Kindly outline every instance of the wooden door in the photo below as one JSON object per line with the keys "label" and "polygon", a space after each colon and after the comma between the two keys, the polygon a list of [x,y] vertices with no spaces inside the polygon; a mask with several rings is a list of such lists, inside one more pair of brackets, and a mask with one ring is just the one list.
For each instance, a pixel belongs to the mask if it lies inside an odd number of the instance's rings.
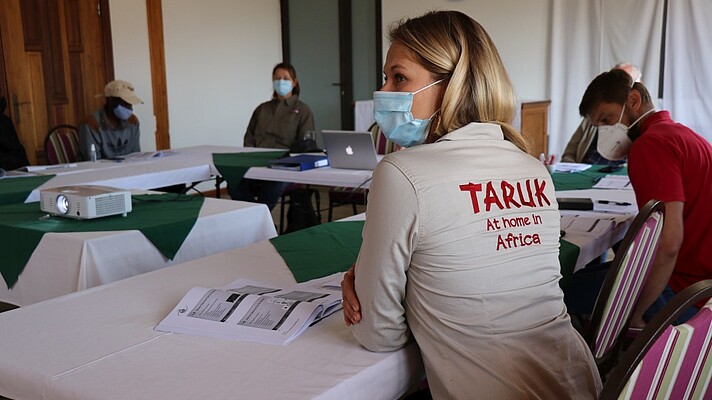
{"label": "wooden door", "polygon": [[4,71],[0,68],[0,89],[8,100],[8,110],[32,165],[46,163],[44,144],[46,134],[51,127],[60,124],[78,125],[84,117],[103,105],[103,86],[113,78],[113,63],[108,10],[108,0],[2,0],[3,4],[0,10],[0,36]]}
{"label": "wooden door", "polygon": [[521,105],[521,132],[529,142],[531,155],[537,158],[542,154],[548,157],[548,112],[550,101],[545,99],[544,101],[523,102]]}

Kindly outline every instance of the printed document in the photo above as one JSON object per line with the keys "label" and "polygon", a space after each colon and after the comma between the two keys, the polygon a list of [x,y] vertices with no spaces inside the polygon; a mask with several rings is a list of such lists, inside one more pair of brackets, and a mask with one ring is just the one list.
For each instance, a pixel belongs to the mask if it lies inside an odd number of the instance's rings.
{"label": "printed document", "polygon": [[154,328],[159,331],[191,334],[257,342],[261,343],[286,345],[300,335],[312,324],[341,309],[341,290],[336,281],[340,283],[343,273],[295,285],[287,289],[279,288],[269,284],[243,279],[239,279],[222,288],[192,288],[166,317]]}

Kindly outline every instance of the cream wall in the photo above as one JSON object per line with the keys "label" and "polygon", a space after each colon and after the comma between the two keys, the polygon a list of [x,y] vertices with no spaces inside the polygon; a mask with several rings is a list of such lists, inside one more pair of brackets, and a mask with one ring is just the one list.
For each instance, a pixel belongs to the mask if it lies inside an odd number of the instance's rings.
{"label": "cream wall", "polygon": [[152,89],[149,55],[148,33],[145,0],[112,0],[110,4],[111,25],[113,45],[115,78],[126,80],[134,85],[137,96],[145,102],[143,104],[135,106],[134,111],[141,123],[141,149],[147,151],[156,149],[155,140],[156,121],[153,112]]}
{"label": "cream wall", "polygon": [[[520,99],[525,100],[537,100],[548,99],[549,44],[549,28],[551,21],[551,0],[382,0],[382,18],[384,35],[386,35],[391,24],[401,18],[417,16],[432,10],[456,10],[464,12],[479,22],[493,39],[508,70],[514,86]],[[384,36],[384,61],[389,41]]]}
{"label": "cream wall", "polygon": [[[241,145],[245,129],[254,108],[260,103],[269,99],[271,94],[271,67],[281,60],[281,33],[279,0],[163,0],[163,9],[171,146],[175,148],[201,144]],[[456,9],[469,14],[484,26],[495,42],[507,67],[520,100],[548,99],[549,35],[551,0],[382,0],[382,18],[384,35],[392,22],[406,16],[416,16],[433,9]],[[155,150],[155,121],[153,111],[145,0],[111,0],[110,4],[115,70],[116,78],[130,80],[145,103],[134,110],[142,123],[142,150]],[[388,43],[384,38],[384,58]]]}
{"label": "cream wall", "polygon": [[[214,0],[206,1],[184,0],[163,0],[163,17],[171,147],[176,148],[203,144],[234,145],[241,146],[244,133],[252,112],[259,103],[269,100],[271,93],[271,68],[281,60],[281,30],[279,0]],[[155,149],[155,120],[153,112],[145,0],[112,0],[111,5],[111,18],[116,78],[130,80],[135,86],[137,93],[146,103],[134,108],[141,121],[142,151]]]}

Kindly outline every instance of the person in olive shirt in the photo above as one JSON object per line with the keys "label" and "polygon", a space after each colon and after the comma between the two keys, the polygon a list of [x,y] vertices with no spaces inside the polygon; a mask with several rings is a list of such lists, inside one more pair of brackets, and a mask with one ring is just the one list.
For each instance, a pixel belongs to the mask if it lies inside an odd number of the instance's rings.
{"label": "person in olive shirt", "polygon": [[[295,69],[291,64],[281,63],[275,66],[272,73],[273,85],[273,96],[270,101],[260,104],[253,113],[244,136],[244,146],[265,148],[286,149],[303,140],[306,132],[314,130],[314,120],[312,112],[308,105],[299,99],[300,88]],[[254,202],[265,203],[271,210],[275,206],[282,191],[291,183],[243,179],[237,186],[228,186],[228,192],[233,199]]]}

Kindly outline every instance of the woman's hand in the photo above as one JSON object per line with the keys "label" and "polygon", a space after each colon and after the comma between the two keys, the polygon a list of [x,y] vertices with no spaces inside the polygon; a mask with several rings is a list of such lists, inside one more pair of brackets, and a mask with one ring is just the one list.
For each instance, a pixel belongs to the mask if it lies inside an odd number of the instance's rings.
{"label": "woman's hand", "polygon": [[345,273],[341,283],[344,320],[347,326],[349,326],[360,322],[361,318],[360,305],[355,289],[355,267],[353,264],[350,269]]}

